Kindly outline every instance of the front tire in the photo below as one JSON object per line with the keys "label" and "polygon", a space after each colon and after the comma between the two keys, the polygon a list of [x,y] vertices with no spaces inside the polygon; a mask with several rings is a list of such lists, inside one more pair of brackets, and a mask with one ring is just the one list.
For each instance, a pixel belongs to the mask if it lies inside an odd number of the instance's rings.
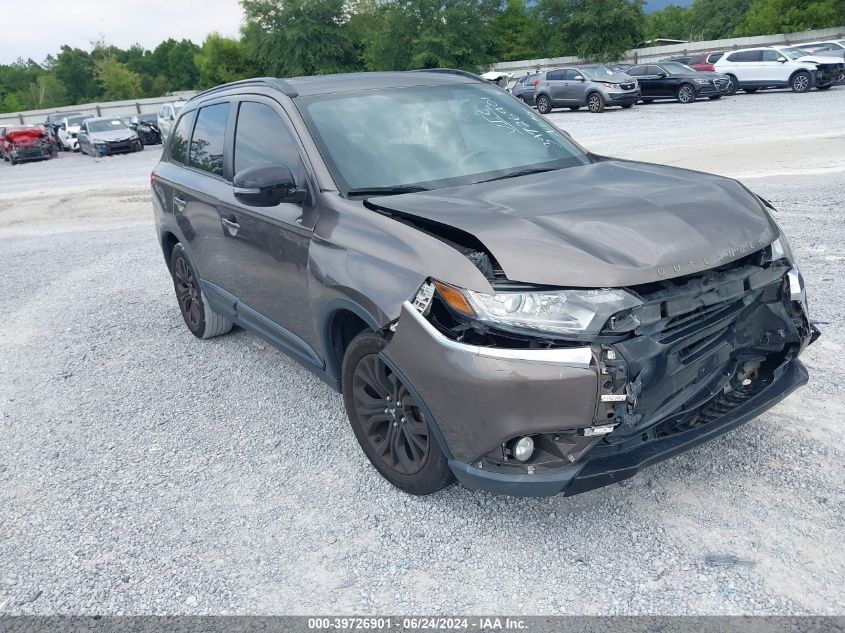
{"label": "front tire", "polygon": [[605,107],[605,103],[603,97],[598,93],[594,92],[589,95],[587,99],[587,107],[591,113],[600,113],[604,111]]}
{"label": "front tire", "polygon": [[790,81],[790,86],[793,92],[802,93],[809,91],[812,86],[812,79],[809,73],[805,71],[799,71],[793,75]]}
{"label": "front tire", "polygon": [[552,110],[552,105],[550,100],[548,96],[544,95],[540,95],[536,100],[537,106],[538,111],[542,114],[549,114]]}
{"label": "front tire", "polygon": [[735,96],[739,88],[738,79],[734,76],[729,74],[727,75],[729,82],[727,93],[730,96]]}
{"label": "front tire", "polygon": [[363,332],[353,339],[345,352],[342,373],[342,383],[344,403],[354,434],[366,456],[381,475],[400,490],[413,495],[428,495],[447,487],[455,480],[418,403],[402,381],[384,362],[379,355],[387,344],[383,338],[371,332]]}
{"label": "front tire", "polygon": [[687,104],[694,103],[696,99],[695,89],[689,84],[684,84],[679,87],[677,94],[677,100],[683,104]]}
{"label": "front tire", "polygon": [[170,262],[170,269],[178,304],[184,320],[189,329],[197,338],[206,339],[228,333],[233,327],[233,322],[214,312],[201,290],[200,281],[193,268],[181,244],[176,244],[173,249]]}

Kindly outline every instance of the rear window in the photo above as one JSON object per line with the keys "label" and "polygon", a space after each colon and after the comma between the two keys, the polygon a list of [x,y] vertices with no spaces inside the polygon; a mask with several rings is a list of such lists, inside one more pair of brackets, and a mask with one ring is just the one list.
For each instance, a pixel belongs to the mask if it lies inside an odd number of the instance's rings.
{"label": "rear window", "polygon": [[189,162],[190,166],[219,176],[223,176],[223,161],[226,127],[229,111],[229,102],[200,108],[191,141]]}
{"label": "rear window", "polygon": [[183,164],[187,163],[188,153],[188,141],[195,114],[192,112],[181,118],[172,135],[170,147],[171,161]]}

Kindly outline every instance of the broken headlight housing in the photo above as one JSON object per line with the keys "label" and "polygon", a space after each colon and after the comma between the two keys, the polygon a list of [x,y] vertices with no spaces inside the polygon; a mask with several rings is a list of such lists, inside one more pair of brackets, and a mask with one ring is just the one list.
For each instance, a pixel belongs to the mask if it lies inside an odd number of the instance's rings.
{"label": "broken headlight housing", "polygon": [[[639,305],[641,301],[629,292],[619,289],[534,289],[497,291],[491,294],[456,288],[439,282],[435,282],[441,297],[454,309],[482,323],[501,330],[536,334],[540,332],[581,339],[593,337],[599,333],[611,317]],[[452,299],[458,292],[463,300],[456,303]]]}

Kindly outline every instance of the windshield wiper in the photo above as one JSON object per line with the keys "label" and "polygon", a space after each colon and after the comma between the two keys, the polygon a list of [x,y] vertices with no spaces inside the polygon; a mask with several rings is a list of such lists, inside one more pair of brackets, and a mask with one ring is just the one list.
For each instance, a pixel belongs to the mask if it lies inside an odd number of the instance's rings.
{"label": "windshield wiper", "polygon": [[421,186],[388,186],[386,187],[380,187],[353,189],[348,191],[346,195],[353,196],[369,196],[392,195],[429,191],[429,189]]}
{"label": "windshield wiper", "polygon": [[521,169],[509,172],[503,175],[485,180],[477,181],[476,184],[501,180],[539,173],[559,170],[559,167],[551,168],[547,167],[545,168],[529,168]]}

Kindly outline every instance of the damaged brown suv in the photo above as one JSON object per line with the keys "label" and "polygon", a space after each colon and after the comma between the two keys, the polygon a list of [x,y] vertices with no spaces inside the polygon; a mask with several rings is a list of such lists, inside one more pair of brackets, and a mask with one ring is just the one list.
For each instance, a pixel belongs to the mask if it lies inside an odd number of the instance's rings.
{"label": "damaged brown suv", "polygon": [[224,334],[236,324],[268,340],[342,393],[353,431],[373,466],[397,487],[414,494],[433,493],[457,479],[466,485],[512,495],[574,494],[629,477],[643,467],[719,435],[768,409],[809,379],[798,356],[818,333],[809,322],[804,282],[767,203],[733,180],[685,170],[593,155],[519,101],[474,76],[456,70],[247,80],[205,91],[184,105],[151,180],[158,236],[186,325],[199,339]]}

